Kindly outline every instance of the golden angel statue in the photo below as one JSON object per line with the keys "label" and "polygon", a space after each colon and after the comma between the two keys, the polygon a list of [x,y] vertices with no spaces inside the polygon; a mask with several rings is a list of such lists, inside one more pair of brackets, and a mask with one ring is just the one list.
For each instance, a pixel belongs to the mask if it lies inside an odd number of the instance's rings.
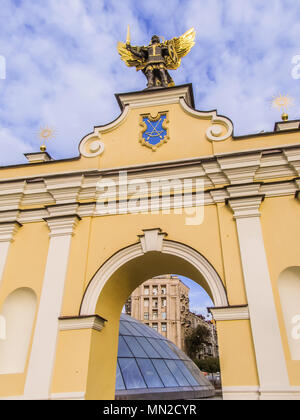
{"label": "golden angel statue", "polygon": [[149,46],[130,46],[130,31],[128,26],[128,32],[126,44],[119,42],[118,45],[118,51],[123,61],[130,67],[136,67],[136,70],[142,70],[148,80],[147,89],[161,88],[174,86],[174,82],[167,70],[176,70],[181,65],[181,58],[188,54],[193,46],[195,45],[195,31],[193,27],[181,36],[163,42],[162,43],[158,35],[154,35]]}

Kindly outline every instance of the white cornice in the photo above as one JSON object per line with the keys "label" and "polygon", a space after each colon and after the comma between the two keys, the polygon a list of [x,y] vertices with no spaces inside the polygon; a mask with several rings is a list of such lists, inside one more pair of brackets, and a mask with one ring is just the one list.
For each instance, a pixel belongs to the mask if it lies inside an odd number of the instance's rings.
{"label": "white cornice", "polygon": [[60,318],[59,321],[59,329],[63,331],[74,330],[89,329],[93,329],[97,331],[101,331],[104,328],[106,320],[101,317],[97,315],[92,315],[94,316],[88,316],[70,317]]}
{"label": "white cornice", "polygon": [[28,153],[24,154],[27,159],[29,163],[33,164],[43,162],[47,162],[52,160],[51,156],[46,152],[38,152],[36,153]]}
{"label": "white cornice", "polygon": [[0,223],[7,222],[19,221],[19,217],[20,211],[18,210],[10,210],[8,211],[4,211],[0,212]]}
{"label": "white cornice", "polygon": [[80,219],[78,215],[69,215],[65,216],[55,217],[44,218],[47,223],[50,231],[49,236],[52,237],[71,235],[74,233],[74,230],[78,223]]}
{"label": "white cornice", "polygon": [[149,107],[150,106],[165,105],[179,102],[181,98],[188,104],[192,104],[191,96],[190,91],[190,86],[180,86],[170,89],[166,89],[152,90],[140,92],[135,93],[123,94],[118,95],[119,100],[122,106],[122,107],[137,108]]}
{"label": "white cornice", "polygon": [[[253,195],[264,195],[269,198],[274,197],[293,195],[300,189],[300,183],[298,179],[287,181],[283,181],[275,183],[262,183],[235,185],[214,189],[210,189],[204,192],[204,194],[185,196],[185,206],[206,205],[210,205],[218,203],[223,203],[228,199],[234,208],[239,208],[240,212],[244,211],[247,217],[247,209],[248,205],[245,200],[250,201],[250,207],[257,206],[253,201]],[[95,191],[91,196],[91,202],[75,202],[71,203],[47,205],[43,207],[28,209],[8,210],[0,212],[0,222],[8,222],[16,220],[23,224],[42,221],[48,217],[57,217],[77,214],[81,217],[100,216],[106,216],[107,212],[101,204],[103,200],[97,201],[97,195]],[[148,194],[146,189],[140,191],[140,197],[143,199],[135,209],[130,208],[130,213],[136,213],[159,210],[168,209],[168,202],[156,197],[151,198],[151,189],[149,183]],[[182,197],[171,197],[170,202],[170,209],[182,209]],[[117,200],[117,214],[129,213],[128,202],[119,203]],[[192,178],[194,186],[197,178]],[[234,204],[232,199],[238,200]],[[260,215],[254,211],[253,215]],[[241,218],[242,213],[238,214]]]}
{"label": "white cornice", "polygon": [[227,185],[226,190],[228,193],[230,198],[241,197],[246,196],[250,196],[259,194],[261,186],[261,184],[259,183],[254,183],[252,184],[248,184],[236,185],[228,186]]}
{"label": "white cornice", "polygon": [[[300,187],[300,179],[296,170],[300,164],[300,147],[295,146],[281,150],[267,151],[241,155],[220,156],[209,159],[199,160],[193,159],[182,162],[171,162],[167,164],[139,166],[129,168],[127,185],[135,181],[144,180],[148,185],[148,190],[140,190],[140,196],[150,198],[150,181],[155,178],[165,183],[174,180],[178,180],[183,184],[184,180],[191,180],[195,186],[196,179],[203,181],[205,191],[204,198],[204,204],[209,205],[222,202],[229,198],[257,195],[263,194],[267,197],[293,195]],[[118,190],[119,178],[119,171],[115,169],[110,171],[95,171],[83,173],[70,173],[53,175],[25,180],[5,181],[0,182],[0,222],[5,221],[17,220],[21,223],[38,222],[49,216],[61,216],[77,213],[81,216],[102,215],[97,210],[95,203],[98,199],[97,185],[103,179],[109,178],[115,181]],[[154,205],[158,210],[163,207],[157,199]],[[170,208],[177,208],[181,206],[178,199]],[[284,181],[287,177],[295,179]],[[126,168],[119,168],[121,170],[126,171]]]}
{"label": "white cornice", "polygon": [[212,314],[215,321],[224,321],[241,320],[245,320],[250,319],[249,311],[248,306],[230,306],[228,307],[217,308],[219,307],[211,308],[209,309]]}
{"label": "white cornice", "polygon": [[17,221],[14,221],[10,222],[6,222],[0,223],[0,242],[12,242],[14,237],[14,236],[22,225],[18,222]]}
{"label": "white cornice", "polygon": [[234,214],[234,218],[236,219],[254,217],[260,217],[261,214],[259,210],[262,202],[265,196],[254,195],[256,196],[243,197],[239,198],[234,198],[228,199],[228,204],[232,210]]}

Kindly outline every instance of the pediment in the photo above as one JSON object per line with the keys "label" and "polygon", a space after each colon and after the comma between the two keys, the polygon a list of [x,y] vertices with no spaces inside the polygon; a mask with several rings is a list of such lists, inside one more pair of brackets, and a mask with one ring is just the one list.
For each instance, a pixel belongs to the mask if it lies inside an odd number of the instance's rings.
{"label": "pediment", "polygon": [[[213,154],[213,143],[225,141],[233,135],[233,126],[230,119],[218,115],[216,111],[203,112],[195,110],[192,88],[190,84],[170,88],[119,94],[115,95],[121,109],[121,115],[114,121],[106,125],[95,127],[94,132],[85,137],[80,144],[80,154],[87,158],[101,156],[101,168],[110,168],[159,162],[208,156]],[[162,144],[158,144],[159,147],[149,147],[149,142],[143,140],[143,132],[146,128],[145,121],[149,121],[149,127],[156,134],[160,121],[158,117],[162,117],[164,131],[160,125],[161,130]]]}

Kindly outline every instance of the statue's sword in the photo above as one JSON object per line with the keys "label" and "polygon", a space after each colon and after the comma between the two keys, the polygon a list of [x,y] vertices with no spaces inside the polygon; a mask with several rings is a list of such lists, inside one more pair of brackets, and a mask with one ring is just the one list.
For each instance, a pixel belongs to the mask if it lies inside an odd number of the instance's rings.
{"label": "statue's sword", "polygon": [[130,45],[131,40],[130,31],[130,26],[128,25],[127,31],[127,35],[126,44],[129,45]]}

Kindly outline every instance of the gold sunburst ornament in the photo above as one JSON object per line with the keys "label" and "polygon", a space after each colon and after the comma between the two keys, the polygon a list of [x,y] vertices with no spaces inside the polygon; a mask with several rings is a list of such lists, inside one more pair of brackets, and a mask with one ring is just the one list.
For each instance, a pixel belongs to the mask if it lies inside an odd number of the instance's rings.
{"label": "gold sunburst ornament", "polygon": [[42,145],[40,146],[40,150],[43,152],[45,152],[47,148],[46,146],[46,142],[54,138],[55,134],[55,131],[47,126],[42,128],[41,129],[38,134],[38,138],[42,141]]}
{"label": "gold sunburst ornament", "polygon": [[283,121],[288,121],[289,115],[288,117],[287,110],[288,108],[294,105],[294,99],[290,97],[287,95],[284,96],[280,94],[279,96],[275,97],[273,97],[272,103],[273,107],[280,109],[282,111],[282,115],[281,117]]}

